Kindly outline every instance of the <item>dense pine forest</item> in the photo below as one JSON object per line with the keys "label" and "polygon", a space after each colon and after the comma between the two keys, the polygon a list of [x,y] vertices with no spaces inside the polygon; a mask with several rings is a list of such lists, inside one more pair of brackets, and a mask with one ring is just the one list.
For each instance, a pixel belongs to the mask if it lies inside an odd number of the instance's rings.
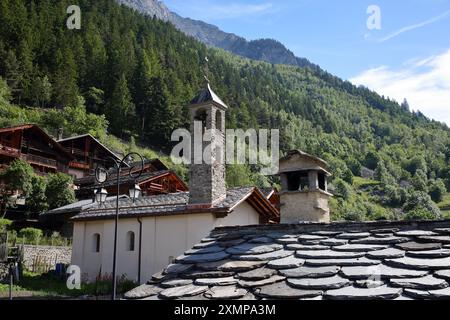
{"label": "dense pine forest", "polygon": [[[27,122],[39,123],[52,135],[62,126],[66,135],[90,132],[113,147],[119,139],[131,144],[168,152],[171,148],[170,137],[173,130],[187,125],[186,105],[204,83],[202,71],[206,55],[209,60],[209,75],[213,88],[231,108],[227,114],[227,128],[280,128],[282,151],[298,148],[328,160],[333,174],[332,183],[336,196],[333,200],[334,218],[352,220],[418,218],[440,218],[443,214],[435,204],[444,201],[450,185],[450,130],[446,125],[428,119],[419,112],[411,112],[406,101],[400,104],[362,87],[356,87],[318,68],[302,68],[257,62],[234,56],[221,50],[210,48],[176,30],[173,26],[118,5],[112,0],[76,1],[81,8],[82,22],[80,31],[66,28],[67,8],[74,1],[28,0],[1,0],[0,8],[0,127]],[[231,166],[228,170],[227,183],[231,185],[257,184],[263,186],[276,182],[275,178],[258,176],[256,168]],[[361,178],[361,168],[374,174],[373,179]]]}

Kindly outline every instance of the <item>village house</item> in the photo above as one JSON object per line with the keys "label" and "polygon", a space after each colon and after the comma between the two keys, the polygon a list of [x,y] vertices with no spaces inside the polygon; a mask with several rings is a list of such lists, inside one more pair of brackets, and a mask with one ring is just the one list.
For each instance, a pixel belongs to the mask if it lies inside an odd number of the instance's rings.
{"label": "village house", "polygon": [[[186,191],[189,189],[181,178],[158,159],[145,159],[143,169],[141,163],[130,164],[130,168],[121,171],[120,187],[119,194],[129,194],[129,189],[136,184],[141,188],[142,195],[150,195],[163,194]],[[103,188],[108,192],[108,195],[117,195],[116,176],[116,172],[110,172],[108,181],[99,184],[95,179],[95,175],[91,175],[81,178],[75,180],[74,183],[77,187],[76,192],[77,199],[83,200],[93,198],[94,194],[98,189]],[[136,175],[138,171],[142,172],[138,179],[134,179],[129,176],[130,170],[133,175]]]}
{"label": "village house", "polygon": [[58,172],[69,173],[69,164],[73,157],[58,143],[38,126],[33,124],[25,124],[23,125],[0,129],[0,171],[8,167],[10,163],[17,159],[21,159],[29,163],[39,175],[45,175],[49,173],[56,173]]}
{"label": "village house", "polygon": [[[255,187],[247,187],[227,189],[225,179],[225,166],[223,162],[213,161],[209,164],[195,164],[190,166],[189,191],[178,192],[166,194],[145,195],[137,199],[122,199],[119,204],[120,218],[118,227],[117,274],[126,276],[130,279],[143,283],[179,255],[191,247],[217,226],[237,226],[275,223],[279,221],[279,211],[269,200],[273,195],[270,191],[267,196]],[[96,204],[88,209],[82,211],[74,217],[72,263],[79,266],[86,280],[94,281],[99,274],[111,274],[113,259],[115,204],[109,201],[103,204]],[[225,114],[227,107],[213,91],[208,84],[192,102],[190,106],[192,127],[195,120],[201,116],[206,129],[218,129],[212,131],[212,140],[217,142],[211,150],[211,158],[218,159],[220,150],[224,150]]]}
{"label": "village house", "polygon": [[109,158],[112,158],[118,160],[118,156],[90,134],[86,134],[82,135],[65,138],[62,138],[62,131],[59,131],[58,143],[63,147],[66,152],[72,155],[73,159],[70,161],[69,166],[68,173],[76,179],[85,177],[93,174],[96,167],[100,165],[105,165]]}
{"label": "village house", "polygon": [[[71,155],[65,151],[63,147],[38,126],[33,124],[25,124],[12,127],[0,128],[0,173],[5,170],[16,160],[22,160],[28,163],[34,169],[35,173],[41,176],[59,172],[68,173],[70,161],[73,159]],[[9,219],[24,221],[27,226],[30,223],[36,223],[36,221],[31,221],[25,222],[27,219],[26,213],[27,203],[19,189],[15,191],[8,191],[8,196],[15,203],[15,208],[8,208],[5,213],[5,217]],[[4,186],[5,181],[0,181],[0,187]],[[3,206],[2,210],[5,210]]]}

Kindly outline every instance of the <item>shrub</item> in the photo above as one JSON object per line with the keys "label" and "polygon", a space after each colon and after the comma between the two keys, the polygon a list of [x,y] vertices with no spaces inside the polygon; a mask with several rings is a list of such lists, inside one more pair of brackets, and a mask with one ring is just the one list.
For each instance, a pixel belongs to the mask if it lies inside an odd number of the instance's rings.
{"label": "shrub", "polygon": [[64,206],[74,202],[75,200],[75,194],[73,188],[70,186],[73,184],[73,180],[71,176],[61,173],[51,174],[48,176],[47,185],[45,192],[45,196],[47,197],[47,201],[49,209],[52,209]]}
{"label": "shrub", "polygon": [[343,198],[347,200],[350,198],[351,194],[351,189],[350,185],[343,180],[339,178],[337,178],[333,183],[336,193]]}
{"label": "shrub", "polygon": [[426,192],[428,191],[427,181],[428,182],[426,173],[422,170],[418,169],[420,170],[417,170],[411,181],[413,186],[416,189],[414,190]]}
{"label": "shrub", "polygon": [[342,215],[344,220],[349,221],[363,221],[365,220],[365,216],[363,212],[362,211],[350,210],[352,211],[348,211]]}
{"label": "shrub", "polygon": [[417,208],[407,213],[405,217],[405,220],[409,220],[410,221],[414,220],[418,221],[423,220],[433,220],[436,218],[434,214],[432,212],[422,208]]}
{"label": "shrub", "polygon": [[429,188],[429,194],[432,200],[436,202],[440,202],[442,201],[444,196],[447,191],[447,189],[443,180],[442,179],[438,179],[432,181]]}
{"label": "shrub", "polygon": [[37,243],[42,236],[43,234],[42,230],[34,228],[24,228],[19,231],[19,237],[23,237],[24,238],[28,241],[30,242]]}
{"label": "shrub", "polygon": [[[428,217],[432,217],[432,219],[437,219],[441,218],[441,211],[426,192],[415,191],[410,193],[406,202],[403,208],[404,211],[412,217],[419,215],[419,214]],[[425,214],[422,212],[428,212]]]}
{"label": "shrub", "polygon": [[392,212],[380,206],[375,205],[371,203],[367,203],[366,205],[367,209],[367,214],[369,218],[369,220],[377,221],[382,220],[391,220],[394,218]]}
{"label": "shrub", "polygon": [[3,232],[7,230],[10,225],[12,224],[12,221],[7,219],[0,219],[0,232],[2,232],[3,230]]}

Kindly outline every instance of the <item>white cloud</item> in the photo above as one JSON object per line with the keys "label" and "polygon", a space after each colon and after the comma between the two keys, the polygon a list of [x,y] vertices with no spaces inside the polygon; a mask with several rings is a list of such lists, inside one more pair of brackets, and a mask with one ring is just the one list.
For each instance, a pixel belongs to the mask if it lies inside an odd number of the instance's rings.
{"label": "white cloud", "polygon": [[169,7],[175,9],[192,18],[204,20],[211,20],[232,19],[265,14],[273,11],[274,7],[273,3],[265,2],[254,4],[242,3],[239,1],[229,2],[227,1],[219,3],[211,0],[191,0],[182,2],[174,1],[169,1],[168,3]]}
{"label": "white cloud", "polygon": [[389,97],[401,102],[405,98],[407,99],[411,108],[415,110],[419,110],[429,117],[442,122],[446,122],[450,126],[450,49],[444,53],[424,59],[409,60],[405,63],[402,68],[395,70],[386,66],[382,66],[367,70],[349,80],[356,85],[363,85],[381,94]]}
{"label": "white cloud", "polygon": [[214,5],[208,10],[210,15],[216,18],[223,19],[235,18],[239,17],[252,15],[266,13],[274,6],[270,3],[254,4],[256,5],[249,4],[231,3],[226,5]]}
{"label": "white cloud", "polygon": [[403,33],[406,32],[414,30],[439,21],[449,16],[450,15],[450,11],[447,11],[440,15],[427,20],[416,24],[404,27],[398,30],[379,40],[379,42],[383,42],[398,36]]}

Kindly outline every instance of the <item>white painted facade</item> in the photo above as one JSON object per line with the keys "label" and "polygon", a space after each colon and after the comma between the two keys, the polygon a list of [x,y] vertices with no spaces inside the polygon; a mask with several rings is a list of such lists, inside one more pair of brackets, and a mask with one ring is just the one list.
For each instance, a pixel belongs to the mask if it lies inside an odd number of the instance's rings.
{"label": "white painted facade", "polygon": [[[197,243],[206,236],[216,227],[225,226],[252,225],[259,224],[259,214],[251,205],[244,201],[237,206],[234,211],[224,218],[217,218],[211,213],[185,214],[168,216],[146,217],[141,218],[142,224],[141,271],[140,283],[144,283],[150,279],[152,275],[160,271],[177,257]],[[108,275],[112,273],[113,248],[114,244],[114,219],[107,220],[87,221],[76,221],[74,224],[72,256],[72,264],[80,267],[84,281],[94,281],[99,274]],[[138,281],[139,259],[139,235],[140,225],[137,218],[128,218],[119,220],[118,235],[117,262],[117,276],[125,275],[129,280]],[[129,251],[129,232],[134,232],[134,251]],[[97,246],[96,235],[100,236],[99,249]]]}

